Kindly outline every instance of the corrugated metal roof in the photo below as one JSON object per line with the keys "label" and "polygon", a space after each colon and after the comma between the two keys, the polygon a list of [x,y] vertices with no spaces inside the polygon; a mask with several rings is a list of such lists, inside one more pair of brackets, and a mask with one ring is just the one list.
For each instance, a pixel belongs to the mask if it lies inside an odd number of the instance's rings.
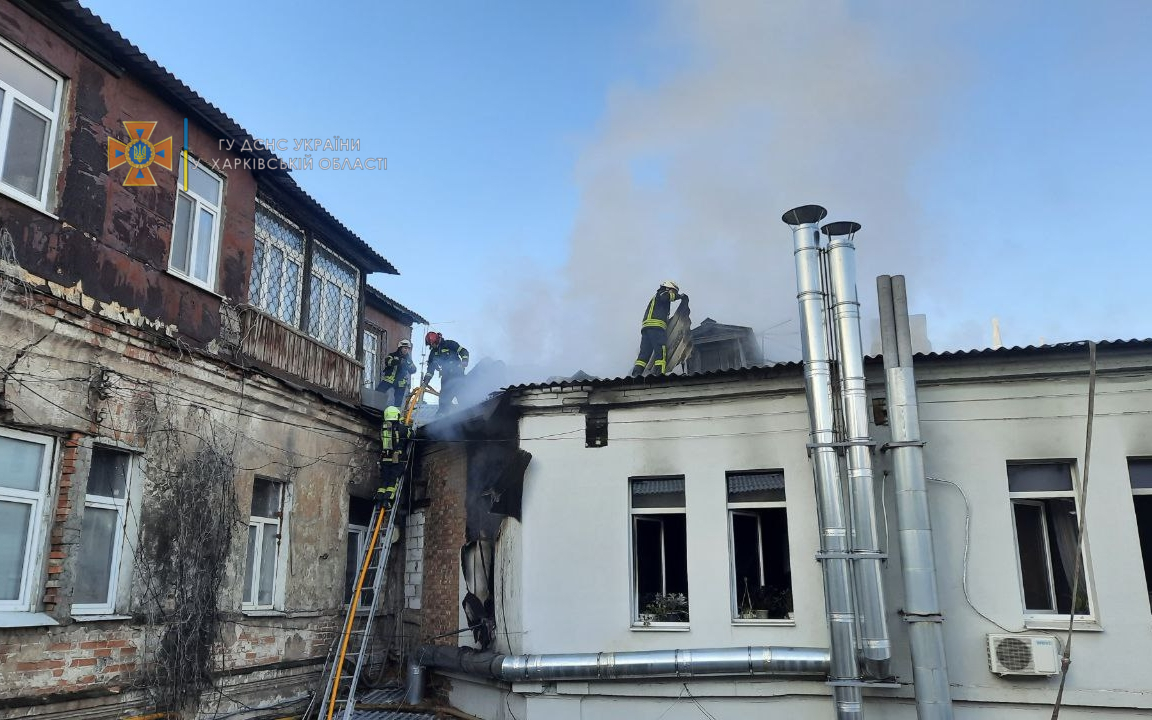
{"label": "corrugated metal roof", "polygon": [[[754,367],[693,373],[683,373],[660,376],[601,378],[585,378],[574,380],[557,380],[508,386],[507,391],[522,391],[545,390],[552,388],[567,389],[579,387],[604,388],[608,387],[655,386],[670,384],[692,379],[709,380],[731,378],[752,378],[769,377],[802,371],[802,362],[794,361]],[[991,348],[923,353],[916,354],[913,360],[920,361],[951,360],[973,358],[1007,359],[1041,355],[1057,355],[1086,347],[1087,341],[1079,341],[1035,346],[1016,346],[1008,348]],[[1152,350],[1152,339],[1097,340],[1097,349],[1133,349]],[[866,358],[869,362],[881,362],[882,355],[873,355]]]}
{"label": "corrugated metal roof", "polygon": [[401,314],[406,316],[411,322],[429,325],[428,321],[420,315],[394,300],[375,288],[369,285],[367,288],[369,301],[374,300],[380,304]]}
{"label": "corrugated metal roof", "polygon": [[[69,28],[123,65],[125,69],[177,106],[186,109],[202,123],[221,134],[222,138],[252,143],[254,136],[147,55],[99,17],[75,0],[57,0],[51,3],[16,0],[18,5],[36,18],[49,20]],[[272,182],[275,187],[290,196],[319,218],[337,237],[329,237],[340,245],[341,249],[355,257],[366,271],[399,274],[393,265],[347,227],[297,184],[286,170],[252,170],[256,175]],[[252,155],[266,160],[276,158],[270,151],[253,149]]]}
{"label": "corrugated metal roof", "polygon": [[436,715],[417,711],[407,711],[394,708],[372,707],[373,706],[398,705],[403,702],[405,694],[403,686],[393,685],[361,695],[357,701],[357,708],[353,714],[353,720],[436,720]]}

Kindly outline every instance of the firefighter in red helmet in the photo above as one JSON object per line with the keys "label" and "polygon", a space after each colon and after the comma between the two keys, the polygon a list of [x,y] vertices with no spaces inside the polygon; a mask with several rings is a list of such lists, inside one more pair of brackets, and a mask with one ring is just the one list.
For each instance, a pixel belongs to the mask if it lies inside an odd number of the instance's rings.
{"label": "firefighter in red helmet", "polygon": [[455,341],[444,338],[440,332],[429,331],[425,337],[425,342],[430,350],[427,369],[422,381],[426,384],[437,370],[440,374],[441,383],[437,416],[448,413],[453,401],[457,399],[460,391],[460,383],[464,376],[469,360],[468,350]]}

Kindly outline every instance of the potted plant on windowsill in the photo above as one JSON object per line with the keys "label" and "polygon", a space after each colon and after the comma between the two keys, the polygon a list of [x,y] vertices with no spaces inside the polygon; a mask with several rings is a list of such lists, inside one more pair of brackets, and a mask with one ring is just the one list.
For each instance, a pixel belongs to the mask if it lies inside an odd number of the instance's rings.
{"label": "potted plant on windowsill", "polygon": [[687,622],[689,617],[687,595],[682,593],[656,593],[649,602],[645,605],[641,614],[641,620],[646,625],[652,622]]}

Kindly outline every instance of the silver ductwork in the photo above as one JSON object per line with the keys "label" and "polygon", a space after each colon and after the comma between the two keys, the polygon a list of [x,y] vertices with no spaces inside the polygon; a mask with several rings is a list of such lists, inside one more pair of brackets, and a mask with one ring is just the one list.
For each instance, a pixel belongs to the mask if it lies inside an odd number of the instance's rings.
{"label": "silver ductwork", "polygon": [[823,573],[825,601],[831,644],[829,680],[833,687],[837,720],[861,720],[863,716],[857,655],[855,608],[847,522],[835,438],[830,359],[822,282],[818,223],[826,216],[826,209],[814,204],[791,209],[781,218],[793,231],[798,303],[802,326],[802,348],[811,433],[809,447],[815,482],[820,528],[820,549],[818,556]]}
{"label": "silver ductwork", "polygon": [[861,226],[854,222],[835,222],[823,226],[822,231],[829,239],[826,253],[832,316],[830,322],[835,332],[835,347],[838,351],[841,407],[843,421],[841,441],[844,445],[851,513],[851,547],[857,603],[858,635],[865,676],[877,679],[890,678],[891,645],[886,620],[882,561],[887,557],[879,550],[872,451],[874,444],[870,431],[857,286],[854,238]]}
{"label": "silver ductwork", "polygon": [[877,279],[883,357],[886,374],[888,411],[891,441],[885,448],[892,453],[899,543],[905,592],[903,615],[908,623],[917,716],[919,720],[952,720],[953,713],[942,628],[943,621],[937,587],[935,561],[922,450],[905,287],[903,276],[882,276]]}
{"label": "silver ductwork", "polygon": [[426,646],[418,649],[408,667],[406,703],[417,704],[423,701],[424,666],[452,670],[510,682],[580,681],[646,678],[738,677],[826,677],[831,660],[827,649],[790,647],[750,647],[562,654],[508,655],[475,652],[465,648]]}

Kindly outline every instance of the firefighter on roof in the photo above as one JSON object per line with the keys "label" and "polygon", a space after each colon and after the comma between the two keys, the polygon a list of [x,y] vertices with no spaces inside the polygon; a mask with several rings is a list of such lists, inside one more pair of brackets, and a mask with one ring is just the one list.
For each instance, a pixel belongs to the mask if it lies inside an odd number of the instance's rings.
{"label": "firefighter on roof", "polygon": [[636,377],[642,374],[651,359],[656,374],[662,375],[667,373],[667,331],[671,302],[678,300],[688,302],[688,296],[680,292],[677,284],[669,280],[662,283],[646,307],[642,321],[640,350],[630,375]]}
{"label": "firefighter on roof", "polygon": [[460,385],[469,361],[469,354],[466,348],[454,341],[444,338],[440,332],[429,331],[424,340],[430,349],[427,370],[422,380],[424,384],[430,381],[437,369],[440,373],[441,382],[437,417],[449,412],[453,400],[458,398],[460,391]]}
{"label": "firefighter on roof", "polygon": [[411,357],[412,342],[404,338],[398,344],[397,349],[385,357],[382,375],[376,390],[385,394],[387,404],[402,407],[408,390],[411,375],[416,372],[417,368]]}

